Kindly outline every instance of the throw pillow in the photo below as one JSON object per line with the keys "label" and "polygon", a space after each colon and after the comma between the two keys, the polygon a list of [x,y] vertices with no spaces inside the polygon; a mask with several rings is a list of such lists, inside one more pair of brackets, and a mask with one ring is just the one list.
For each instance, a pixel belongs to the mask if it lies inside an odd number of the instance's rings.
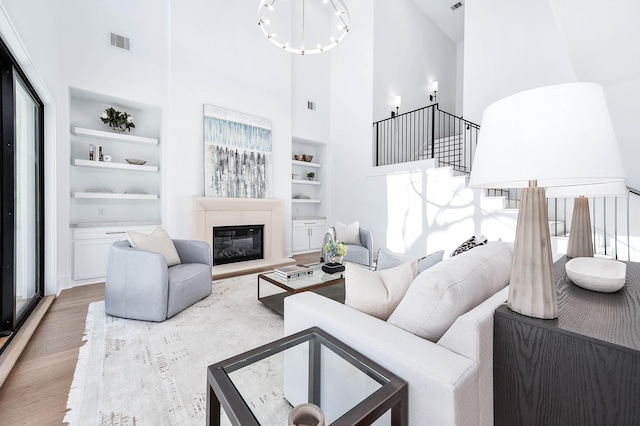
{"label": "throw pillow", "polygon": [[130,245],[135,248],[153,252],[163,254],[167,262],[168,267],[182,263],[172,240],[166,231],[161,227],[157,227],[151,234],[147,234],[134,231],[127,231],[127,237]]}
{"label": "throw pillow", "polygon": [[483,235],[479,238],[473,236],[464,242],[459,246],[451,253],[450,257],[453,257],[459,254],[481,245],[487,244],[487,240]]}
{"label": "throw pillow", "polygon": [[[376,267],[377,272],[383,270],[398,266],[403,263],[405,263],[415,259],[414,257],[395,253],[381,247],[378,252]],[[418,274],[443,260],[444,250],[440,250],[422,258],[418,259]]]}
{"label": "throw pillow", "polygon": [[359,222],[356,221],[348,225],[337,221],[335,222],[336,242],[342,242],[345,244],[350,244],[361,245],[359,226]]}
{"label": "throw pillow", "polygon": [[395,267],[381,271],[373,271],[351,264],[347,264],[345,280],[345,305],[346,305],[380,319],[386,320],[403,298],[409,286],[417,274],[417,261],[413,260]]}
{"label": "throw pillow", "polygon": [[437,342],[458,317],[472,309],[509,284],[512,255],[512,244],[498,242],[492,242],[443,261],[422,273],[412,282],[404,297],[389,318],[388,322],[416,335],[434,342]]}

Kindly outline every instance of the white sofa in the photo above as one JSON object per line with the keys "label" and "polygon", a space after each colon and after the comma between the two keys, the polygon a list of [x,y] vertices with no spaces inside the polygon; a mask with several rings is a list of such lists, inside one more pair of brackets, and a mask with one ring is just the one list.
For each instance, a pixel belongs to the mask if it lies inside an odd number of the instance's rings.
{"label": "white sofa", "polygon": [[[493,425],[493,314],[496,308],[507,300],[508,287],[503,287],[469,311],[459,316],[436,343],[417,336],[396,326],[311,292],[302,293],[285,298],[285,336],[313,326],[317,326],[401,377],[408,382],[409,406],[409,425]],[[438,264],[439,268],[454,268],[460,277],[459,266],[462,262],[456,256]],[[470,256],[462,256],[468,265]],[[474,274],[472,267],[468,275]]]}

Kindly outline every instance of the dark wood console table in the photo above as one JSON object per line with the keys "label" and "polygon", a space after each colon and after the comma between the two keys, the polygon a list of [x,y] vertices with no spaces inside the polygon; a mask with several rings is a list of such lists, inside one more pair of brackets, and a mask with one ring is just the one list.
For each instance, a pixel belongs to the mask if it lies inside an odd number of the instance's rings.
{"label": "dark wood console table", "polygon": [[558,287],[559,318],[554,320],[535,319],[517,314],[504,305],[497,309],[494,322],[494,412],[496,425],[640,425],[640,263],[627,262],[627,282],[619,292],[608,294],[589,291],[574,285],[564,274],[565,257],[555,264]]}

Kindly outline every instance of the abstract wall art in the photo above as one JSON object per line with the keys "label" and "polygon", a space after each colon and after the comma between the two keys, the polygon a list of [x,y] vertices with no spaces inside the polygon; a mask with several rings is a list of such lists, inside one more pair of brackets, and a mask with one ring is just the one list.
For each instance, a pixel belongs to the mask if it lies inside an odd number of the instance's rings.
{"label": "abstract wall art", "polygon": [[271,124],[270,120],[241,113],[205,104],[203,120],[204,129],[205,187],[205,197],[250,198],[271,198],[272,150]]}

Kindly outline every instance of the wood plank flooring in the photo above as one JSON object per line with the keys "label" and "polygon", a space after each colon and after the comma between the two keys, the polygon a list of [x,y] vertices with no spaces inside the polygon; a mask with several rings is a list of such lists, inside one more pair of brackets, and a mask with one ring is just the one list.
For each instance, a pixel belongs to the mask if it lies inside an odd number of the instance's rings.
{"label": "wood plank flooring", "polygon": [[[82,338],[84,334],[85,322],[89,304],[104,299],[104,283],[77,287],[65,290],[55,299],[44,318],[0,390],[0,425],[57,425],[62,424],[66,410],[66,401],[75,370],[79,349],[83,344]],[[320,253],[310,253],[293,257],[300,263],[319,262]]]}

